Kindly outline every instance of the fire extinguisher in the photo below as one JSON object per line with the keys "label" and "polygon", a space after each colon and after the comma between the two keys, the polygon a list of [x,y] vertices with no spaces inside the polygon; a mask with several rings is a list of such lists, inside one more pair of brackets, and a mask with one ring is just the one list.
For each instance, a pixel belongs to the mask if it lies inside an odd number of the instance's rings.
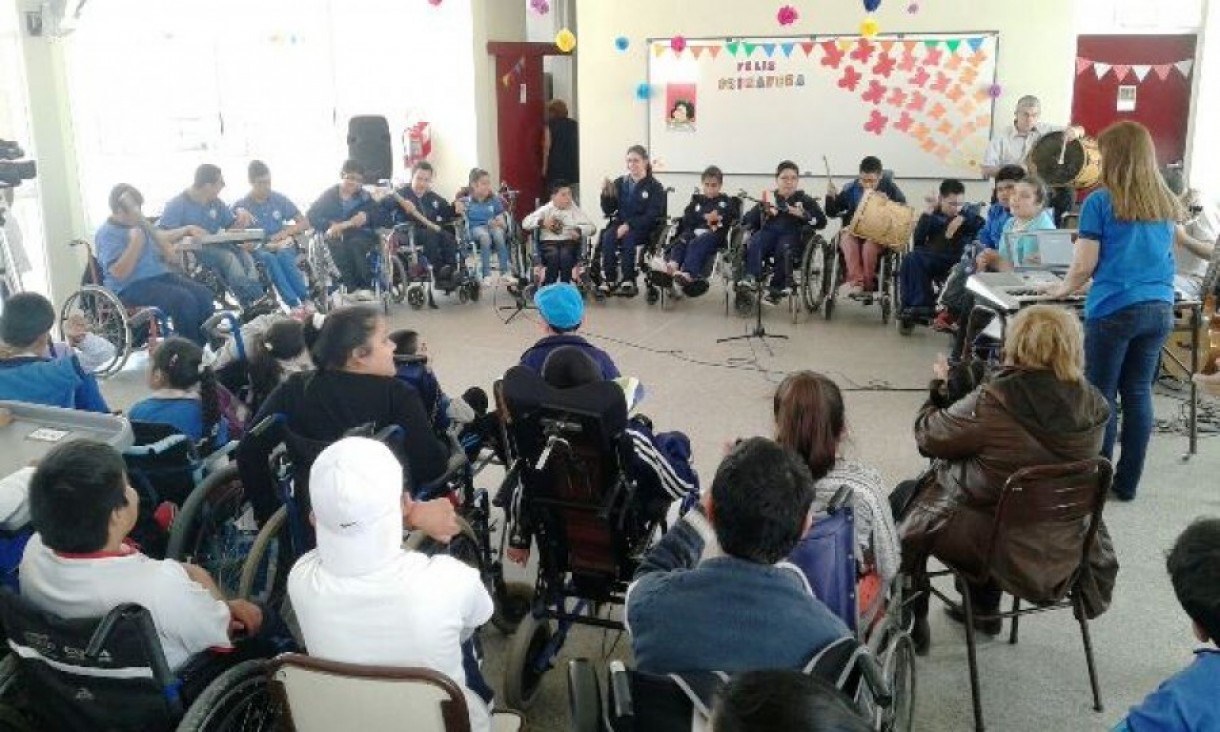
{"label": "fire extinguisher", "polygon": [[409,169],[419,162],[426,160],[431,154],[432,148],[430,134],[430,124],[426,121],[419,121],[408,126],[404,133],[403,145],[404,151],[404,166]]}

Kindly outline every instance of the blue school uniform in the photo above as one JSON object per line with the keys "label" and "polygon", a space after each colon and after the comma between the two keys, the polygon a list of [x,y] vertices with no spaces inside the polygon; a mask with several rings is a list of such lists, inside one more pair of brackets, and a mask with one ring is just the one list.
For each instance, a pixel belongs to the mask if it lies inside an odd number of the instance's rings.
{"label": "blue school uniform", "polygon": [[308,210],[307,215],[310,224],[316,231],[325,232],[332,224],[346,221],[360,212],[366,213],[367,220],[364,226],[357,229],[372,234],[374,233],[375,205],[371,195],[360,188],[350,199],[343,199],[340,193],[340,187],[336,185],[324,191]]}
{"label": "blue school uniform", "polygon": [[1099,242],[1098,262],[1093,275],[1093,283],[1086,300],[1086,317],[1091,319],[1104,317],[1136,303],[1155,301],[1174,303],[1174,261],[1173,257],[1174,221],[1122,221],[1116,217],[1110,192],[1104,188],[1089,194],[1082,208],[1079,223],[1079,237]]}
{"label": "blue school uniform", "polygon": [[[781,291],[787,288],[794,259],[802,253],[794,250],[800,245],[802,232],[807,225],[819,230],[825,228],[828,220],[817,200],[798,190],[786,198],[774,190],[771,203],[778,211],[775,215],[768,215],[764,222],[762,204],[756,205],[744,218],[744,225],[756,232],[750,237],[746,254],[746,271],[749,276],[756,279],[761,278],[764,262],[771,258],[775,263],[775,269],[770,284],[772,291]],[[794,215],[789,207],[799,203],[803,210],[803,216]]]}
{"label": "blue school uniform", "polygon": [[250,213],[253,219],[253,227],[264,231],[265,235],[269,238],[277,234],[284,228],[287,222],[295,220],[301,216],[299,208],[287,197],[277,192],[271,191],[265,201],[260,202],[251,196],[244,197],[233,204],[232,209],[234,213],[239,209],[245,209]]}
{"label": "blue school uniform", "polygon": [[[147,422],[169,425],[198,443],[203,437],[203,405],[199,399],[186,397],[180,398],[163,398],[151,397],[143,400],[132,406],[127,415],[134,421]],[[217,424],[216,446],[226,445],[229,440],[229,425],[222,416]]]}
{"label": "blue school uniform", "polygon": [[985,223],[975,207],[967,206],[959,213],[965,220],[952,237],[946,237],[946,230],[952,218],[938,208],[932,212],[923,214],[916,225],[912,249],[902,260],[900,275],[903,308],[932,308],[935,304],[933,285],[934,280],[946,278],[953,266],[961,259],[966,245],[974,239]]}
{"label": "blue school uniform", "polygon": [[[273,251],[267,248],[256,249],[252,255],[262,263],[275,288],[290,307],[299,307],[304,300],[310,297],[308,285],[296,263],[297,253],[296,246],[287,246]],[[234,214],[239,209],[245,209],[253,217],[253,226],[264,231],[265,236],[269,239],[284,230],[286,223],[301,218],[301,212],[291,200],[279,193],[271,191],[266,200],[260,202],[250,195],[232,204]]]}
{"label": "blue school uniform", "polygon": [[[710,198],[697,192],[692,197],[680,222],[676,242],[669,252],[669,259],[677,263],[680,271],[698,278],[702,278],[717,248],[721,246],[729,227],[740,218],[740,200],[722,193]],[[705,217],[713,211],[719,212],[721,220],[718,228],[714,231],[710,230]]]}
{"label": "blue school uniform", "polygon": [[[614,194],[608,196],[603,193],[600,203],[604,214],[611,219],[601,239],[604,276],[610,281],[620,279],[625,282],[634,282],[636,275],[636,252],[638,247],[645,245],[656,229],[663,224],[667,208],[665,188],[650,174],[635,182],[627,174],[614,181]],[[621,239],[617,235],[617,228],[625,223],[630,229]]]}
{"label": "blue school uniform", "polygon": [[[825,201],[825,210],[827,215],[832,217],[840,216],[844,226],[849,224],[866,190],[857,179],[850,182],[834,196],[826,196]],[[902,204],[906,204],[906,199],[903,193],[890,177],[884,175],[879,182],[876,189],[879,193],[884,193],[890,200]]]}
{"label": "blue school uniform", "polygon": [[130,233],[134,227],[107,220],[99,229],[95,236],[95,254],[102,268],[104,286],[117,294],[121,294],[126,287],[132,283],[166,274],[170,271],[161,257],[157,245],[147,231],[142,228],[139,229],[144,239],[142,252],[130,274],[123,279],[112,274],[111,268],[123,255],[130,243]]}
{"label": "blue school uniform", "polygon": [[470,197],[463,199],[466,206],[466,217],[471,229],[488,226],[493,219],[503,214],[505,209],[499,197],[493,194],[487,199],[480,201]]}
{"label": "blue school uniform", "polygon": [[998,249],[1002,238],[1002,234],[1008,221],[1012,218],[1011,212],[1005,207],[997,203],[988,208],[986,221],[978,236],[978,240],[986,249]]}
{"label": "blue school uniform", "polygon": [[210,234],[214,234],[233,225],[235,216],[221,199],[217,198],[206,204],[201,204],[192,199],[186,190],[167,203],[157,223],[159,228],[168,230],[190,225],[199,226]]}
{"label": "blue school uniform", "polygon": [[1216,701],[1217,690],[1220,686],[1220,651],[1215,648],[1195,650],[1196,657],[1192,664],[1164,682],[1138,706],[1132,708],[1127,718],[1115,728],[1113,732],[1188,732],[1220,729],[1220,705]]}
{"label": "blue school uniform", "polygon": [[75,356],[67,359],[50,359],[33,356],[20,356],[0,361],[0,400],[17,401],[105,414],[110,411],[101,393],[95,375],[83,371]]}

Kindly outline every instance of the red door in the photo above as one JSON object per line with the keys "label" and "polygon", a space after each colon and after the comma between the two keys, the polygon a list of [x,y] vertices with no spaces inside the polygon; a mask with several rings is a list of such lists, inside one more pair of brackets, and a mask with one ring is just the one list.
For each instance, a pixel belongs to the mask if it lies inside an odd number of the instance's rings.
{"label": "red door", "polygon": [[496,77],[499,161],[501,179],[511,187],[521,192],[515,217],[520,218],[533,211],[542,195],[543,179],[541,146],[545,119],[545,107],[542,58],[547,51],[556,52],[551,44],[494,44],[500,48],[491,49],[496,58]]}
{"label": "red door", "polygon": [[1083,125],[1089,135],[1095,136],[1109,124],[1122,120],[1137,120],[1149,129],[1156,145],[1160,165],[1180,162],[1184,159],[1191,94],[1191,81],[1196,45],[1196,35],[1094,35],[1079,37],[1072,114],[1073,123]]}

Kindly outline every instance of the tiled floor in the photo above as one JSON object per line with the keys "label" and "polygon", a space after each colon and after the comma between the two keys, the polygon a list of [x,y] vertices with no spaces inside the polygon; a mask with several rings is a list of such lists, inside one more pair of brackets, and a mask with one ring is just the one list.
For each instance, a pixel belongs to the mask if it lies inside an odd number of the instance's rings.
{"label": "tiled floor", "polygon": [[[709,482],[727,440],[769,431],[772,390],[788,370],[813,368],[831,376],[846,390],[852,454],[881,470],[891,484],[917,473],[923,465],[910,436],[911,420],[922,399],[934,356],[946,347],[945,337],[924,330],[906,338],[881,323],[878,310],[851,303],[839,305],[831,323],[814,313],[793,326],[784,307],[764,313],[768,331],[790,336],[789,340],[716,344],[716,338],[744,333],[754,323],[724,314],[722,293],[717,288],[699,300],[679,302],[664,312],[638,298],[591,305],[585,329],[592,340],[612,354],[624,373],[642,377],[648,393],[642,409],[662,429],[683,429],[690,434],[700,475]],[[1133,504],[1108,506],[1106,515],[1122,564],[1112,609],[1092,624],[1106,711],[1093,713],[1079,635],[1069,613],[1057,613],[1025,619],[1019,646],[988,640],[979,647],[985,710],[991,730],[1107,730],[1132,704],[1191,659],[1192,638],[1186,616],[1179,610],[1164,570],[1164,555],[1177,533],[1196,515],[1220,513],[1220,493],[1210,471],[1220,467],[1214,439],[1202,439],[1200,454],[1188,463],[1180,462],[1186,439],[1172,433],[1155,436],[1140,497]],[[457,394],[470,384],[489,386],[540,333],[534,313],[526,311],[506,326],[503,321],[512,311],[498,311],[490,292],[479,303],[462,305],[442,298],[440,311],[394,310],[392,325],[418,329],[425,337],[438,374],[449,391]],[[917,729],[968,730],[970,709],[963,633],[932,608],[933,648],[918,664]],[[559,666],[548,677],[530,717],[534,730],[567,729],[566,675]],[[629,656],[629,639],[582,629],[573,633],[559,658]],[[139,359],[128,371],[108,381],[104,388],[115,407],[126,406],[143,391]],[[486,634],[491,680],[499,687],[505,641],[493,629]],[[1178,401],[1158,398],[1158,418],[1176,416]],[[493,486],[497,477],[487,472],[480,479]]]}

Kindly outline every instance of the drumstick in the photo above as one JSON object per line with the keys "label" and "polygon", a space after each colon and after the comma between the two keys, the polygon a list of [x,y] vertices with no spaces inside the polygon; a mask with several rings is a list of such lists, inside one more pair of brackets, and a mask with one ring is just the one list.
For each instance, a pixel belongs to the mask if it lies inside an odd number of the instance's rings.
{"label": "drumstick", "polygon": [[1066,149],[1067,143],[1068,145],[1068,140],[1065,133],[1061,133],[1063,136],[1063,140],[1059,157],[1058,161],[1058,165],[1064,165],[1065,161]]}
{"label": "drumstick", "polygon": [[826,174],[828,185],[832,184],[831,172],[827,157],[824,154],[822,157]]}

